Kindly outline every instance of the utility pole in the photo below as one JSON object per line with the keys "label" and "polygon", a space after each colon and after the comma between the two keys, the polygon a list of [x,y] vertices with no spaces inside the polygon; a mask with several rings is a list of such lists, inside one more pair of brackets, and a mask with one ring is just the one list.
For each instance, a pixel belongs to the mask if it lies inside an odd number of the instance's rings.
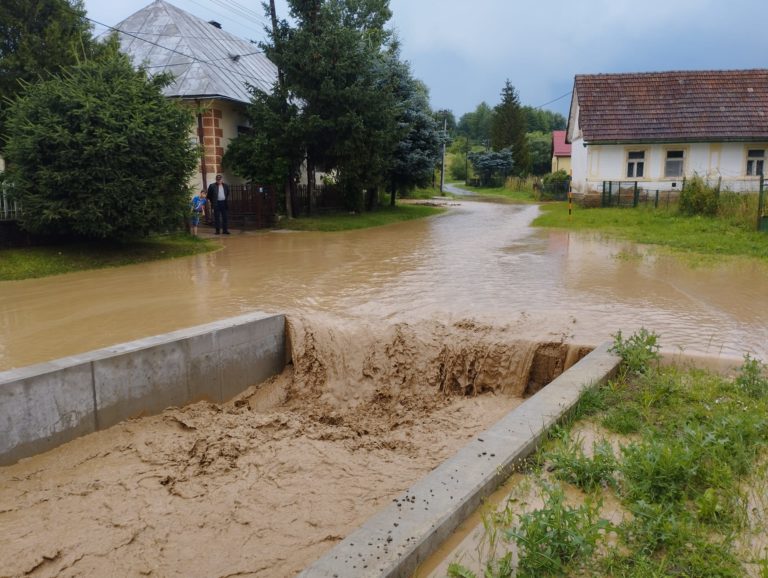
{"label": "utility pole", "polygon": [[440,195],[444,197],[444,192],[443,190],[444,186],[445,164],[445,156],[447,136],[447,118],[444,119],[442,151],[441,170],[440,191]]}
{"label": "utility pole", "polygon": [[[289,167],[285,183],[285,193],[286,215],[288,219],[293,219],[292,196],[292,189],[291,182],[293,177],[292,172],[292,167]],[[275,0],[270,0],[269,3],[271,19],[273,39],[275,50],[279,55],[280,47],[278,46],[277,21],[275,4]],[[278,86],[280,93],[282,99],[288,98],[285,92],[285,83],[282,71],[278,64]],[[283,101],[283,110],[287,112],[287,103]]]}

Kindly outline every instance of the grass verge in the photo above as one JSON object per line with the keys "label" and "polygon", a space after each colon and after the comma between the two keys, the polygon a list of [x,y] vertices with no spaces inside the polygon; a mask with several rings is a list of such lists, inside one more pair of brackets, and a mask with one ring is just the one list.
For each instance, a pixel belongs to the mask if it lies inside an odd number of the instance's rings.
{"label": "grass verge", "polygon": [[[533,460],[519,495],[512,495],[502,509],[485,514],[486,540],[495,542],[482,548],[491,555],[481,561],[481,574],[456,562],[448,571],[451,578],[483,575],[487,578],[538,576],[717,576],[721,577],[768,576],[768,473],[765,468],[768,439],[768,375],[764,364],[746,355],[739,374],[734,379],[695,369],[657,366],[657,336],[647,333],[624,340],[617,334],[613,349],[634,365],[624,366],[617,379],[586,394],[571,421],[555,428],[546,444]],[[584,434],[590,432],[591,448],[586,444]]]}
{"label": "grass verge", "polygon": [[439,207],[414,204],[399,204],[394,207],[381,207],[376,210],[362,213],[328,213],[316,216],[298,218],[280,221],[279,228],[300,231],[318,231],[329,232],[359,229],[381,226],[399,222],[422,218],[441,213],[446,210]]}
{"label": "grass verge", "polygon": [[533,221],[533,226],[562,228],[574,230],[594,230],[612,237],[624,239],[640,243],[666,246],[678,251],[699,253],[706,255],[740,255],[768,260],[768,235],[756,231],[727,219],[715,217],[681,215],[674,210],[669,211],[642,207],[631,209],[610,208],[590,209],[575,207],[569,218],[567,203],[558,202],[542,205],[542,214]]}
{"label": "grass verge", "polygon": [[163,259],[181,257],[210,251],[220,247],[217,243],[186,235],[178,234],[122,243],[112,242],[99,242],[7,249],[0,250],[0,280],[18,280],[48,276],[85,270],[120,266]]}

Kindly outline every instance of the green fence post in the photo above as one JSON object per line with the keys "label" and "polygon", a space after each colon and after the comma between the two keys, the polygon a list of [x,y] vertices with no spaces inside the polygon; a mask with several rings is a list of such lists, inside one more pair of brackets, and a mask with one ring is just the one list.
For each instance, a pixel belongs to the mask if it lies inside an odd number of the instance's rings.
{"label": "green fence post", "polygon": [[655,193],[655,195],[654,208],[658,209],[659,197],[659,190],[657,189]]}
{"label": "green fence post", "polygon": [[759,188],[757,224],[757,230],[759,231],[763,230],[768,231],[768,217],[764,217],[765,201],[764,175],[760,173]]}
{"label": "green fence post", "polygon": [[639,196],[638,183],[636,180],[634,183],[634,188],[633,207],[635,208],[638,206],[639,202]]}

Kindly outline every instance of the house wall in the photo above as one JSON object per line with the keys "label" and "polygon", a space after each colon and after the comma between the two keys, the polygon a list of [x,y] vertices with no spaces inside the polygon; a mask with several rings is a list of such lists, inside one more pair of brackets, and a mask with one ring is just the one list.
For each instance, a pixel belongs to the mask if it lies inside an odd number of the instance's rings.
{"label": "house wall", "polygon": [[564,156],[553,156],[552,163],[551,172],[556,172],[560,170],[566,171],[566,173],[570,173],[571,169],[571,158]]}
{"label": "house wall", "polygon": [[[679,143],[624,145],[589,145],[585,147],[582,138],[572,142],[573,191],[585,195],[588,191],[601,192],[603,181],[638,181],[640,187],[647,189],[670,190],[679,189],[682,184],[682,177],[664,177],[667,150],[683,150],[685,154],[683,172],[686,179],[696,175],[720,181],[722,188],[737,191],[753,191],[758,178],[746,176],[747,149],[762,148],[768,149],[768,143]],[[627,157],[628,151],[645,150],[644,176],[640,178],[627,177]]]}
{"label": "house wall", "polygon": [[[189,137],[203,145],[203,156],[194,175],[190,181],[190,185],[195,192],[215,181],[216,174],[222,174],[226,183],[233,184],[242,184],[244,180],[224,170],[222,163],[223,156],[231,140],[238,136],[238,126],[247,126],[244,104],[221,100],[197,100],[188,102],[194,108],[197,120]],[[200,130],[199,123],[202,123],[202,143],[200,137]]]}

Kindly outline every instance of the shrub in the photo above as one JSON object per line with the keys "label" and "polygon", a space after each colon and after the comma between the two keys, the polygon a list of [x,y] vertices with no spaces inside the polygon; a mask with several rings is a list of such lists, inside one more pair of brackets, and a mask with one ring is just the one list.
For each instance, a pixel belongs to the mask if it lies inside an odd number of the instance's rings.
{"label": "shrub", "polygon": [[572,484],[586,491],[591,491],[604,486],[612,486],[616,484],[614,473],[617,467],[617,462],[610,443],[604,440],[593,443],[593,454],[591,458],[585,455],[579,443],[575,442],[571,443],[566,440],[545,457],[551,462],[555,477]]}
{"label": "shrub", "polygon": [[545,504],[543,508],[519,516],[519,523],[517,527],[507,532],[508,538],[514,539],[519,549],[518,576],[565,575],[568,567],[573,564],[585,559],[593,553],[601,536],[602,531],[610,526],[607,520],[599,518],[600,503],[588,498],[583,505],[576,507],[567,506],[562,489],[547,485],[544,489]]}
{"label": "shrub", "polygon": [[8,178],[13,184],[14,198],[20,200],[24,209],[20,223],[24,229],[36,233],[106,239],[136,236],[176,228],[184,222],[190,199],[188,180],[197,163],[197,152],[189,144],[189,131],[194,120],[190,110],[163,96],[162,90],[171,80],[166,74],[149,78],[146,71],[134,70],[127,56],[120,53],[116,52],[100,61],[88,61],[55,78],[30,86],[11,106],[8,117],[9,137],[5,152],[8,163]]}
{"label": "shrub", "polygon": [[744,357],[744,362],[740,369],[740,372],[736,379],[736,385],[749,396],[755,398],[761,398],[768,395],[768,378],[766,375],[766,366],[760,361],[747,354]]}
{"label": "shrub", "polygon": [[740,226],[747,230],[752,231],[755,227],[758,208],[758,193],[738,193],[727,191],[722,191],[720,195],[718,210],[718,216],[726,220],[735,225]]}
{"label": "shrub", "polygon": [[679,209],[683,214],[690,215],[695,215],[714,216],[718,213],[719,199],[719,192],[716,187],[708,186],[700,176],[694,175],[691,179],[686,182],[680,195],[679,202]]}
{"label": "shrub", "polygon": [[643,328],[625,340],[620,329],[614,336],[614,342],[609,351],[621,357],[624,375],[633,374],[646,374],[651,368],[651,363],[657,361],[660,357],[659,353],[658,335]]}

